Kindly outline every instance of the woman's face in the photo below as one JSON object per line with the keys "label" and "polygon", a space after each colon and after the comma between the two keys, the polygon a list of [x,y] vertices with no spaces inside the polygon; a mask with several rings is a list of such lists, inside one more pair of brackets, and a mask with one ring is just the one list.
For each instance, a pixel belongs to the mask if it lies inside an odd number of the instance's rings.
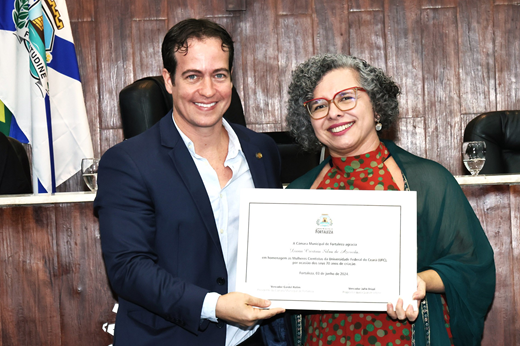
{"label": "woman's face", "polygon": [[[332,156],[342,157],[359,155],[376,149],[379,141],[375,127],[375,118],[370,98],[366,92],[357,90],[357,103],[354,109],[346,111],[339,110],[333,102],[330,103],[328,116],[318,120],[310,119],[315,133],[320,142],[328,148]],[[337,92],[352,87],[361,87],[357,72],[353,69],[343,68],[330,71],[326,74],[315,88],[313,98],[321,98],[332,99]]]}

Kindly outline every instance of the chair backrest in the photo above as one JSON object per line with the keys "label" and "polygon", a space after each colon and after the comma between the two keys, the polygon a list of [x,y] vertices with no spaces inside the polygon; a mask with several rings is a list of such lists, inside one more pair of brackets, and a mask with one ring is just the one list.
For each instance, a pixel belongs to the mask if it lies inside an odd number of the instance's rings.
{"label": "chair backrest", "polygon": [[28,156],[22,144],[17,140],[0,133],[0,194],[11,194],[32,193],[31,173]]}
{"label": "chair backrest", "polygon": [[[172,96],[167,91],[165,87],[163,76],[153,76],[140,79],[122,89],[119,95],[119,99],[124,138],[127,139],[145,131],[156,123],[172,109],[173,105]],[[230,122],[246,126],[242,104],[239,96],[234,86],[233,87],[231,104],[223,117]]]}
{"label": "chair backrest", "polygon": [[486,141],[486,162],[479,174],[520,173],[520,111],[496,111],[481,114],[468,123],[464,132],[464,141]]}

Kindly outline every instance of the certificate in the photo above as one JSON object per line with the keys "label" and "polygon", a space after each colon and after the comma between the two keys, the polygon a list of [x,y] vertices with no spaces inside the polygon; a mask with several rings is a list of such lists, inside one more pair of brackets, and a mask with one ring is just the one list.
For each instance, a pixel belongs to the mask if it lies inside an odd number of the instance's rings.
{"label": "certificate", "polygon": [[410,304],[417,308],[411,297],[417,289],[416,273],[417,254],[416,233],[416,192],[407,191],[286,190],[279,189],[247,189],[242,191],[241,200],[236,290],[272,301],[271,307],[281,307],[289,309],[362,311],[386,311],[388,302],[396,303],[399,297],[403,298],[405,308]]}

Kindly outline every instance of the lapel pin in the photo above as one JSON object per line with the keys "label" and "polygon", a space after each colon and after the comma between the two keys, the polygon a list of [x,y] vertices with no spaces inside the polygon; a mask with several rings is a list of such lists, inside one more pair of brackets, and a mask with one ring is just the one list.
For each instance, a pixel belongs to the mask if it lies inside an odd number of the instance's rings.
{"label": "lapel pin", "polygon": [[261,159],[263,157],[262,153],[258,152],[257,154],[256,152],[256,158]]}

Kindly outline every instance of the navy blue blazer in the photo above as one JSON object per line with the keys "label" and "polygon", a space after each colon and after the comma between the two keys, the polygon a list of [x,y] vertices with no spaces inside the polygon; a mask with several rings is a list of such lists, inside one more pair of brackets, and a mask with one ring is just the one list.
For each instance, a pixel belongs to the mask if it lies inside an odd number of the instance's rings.
{"label": "navy blue blazer", "polygon": [[[213,323],[205,320],[201,322],[200,315],[204,298],[208,292],[228,293],[227,272],[209,198],[197,169],[179,133],[173,124],[171,112],[146,132],[116,145],[107,151],[102,157],[98,175],[98,190],[94,205],[95,211],[99,218],[103,255],[110,283],[119,298],[119,308],[116,319],[115,345],[154,345],[225,345],[225,322]],[[252,131],[242,126],[232,124],[246,157],[256,188],[281,188],[280,173],[280,158],[277,146],[270,137]]]}

